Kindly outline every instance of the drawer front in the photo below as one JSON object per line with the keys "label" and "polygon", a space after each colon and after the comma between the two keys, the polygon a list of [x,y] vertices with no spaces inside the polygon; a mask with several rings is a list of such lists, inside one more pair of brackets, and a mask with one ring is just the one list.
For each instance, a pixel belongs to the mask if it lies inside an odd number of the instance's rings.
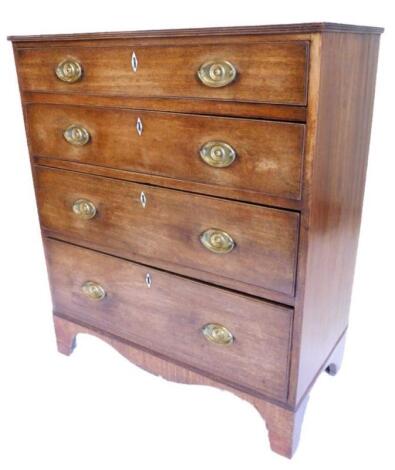
{"label": "drawer front", "polygon": [[[294,288],[298,223],[299,219],[296,213],[153,187],[67,171],[38,168],[36,177],[39,209],[42,226],[50,231],[103,251],[140,261],[156,265],[165,263],[171,270],[230,287],[248,291],[263,289],[274,291],[293,296]],[[79,204],[81,200],[89,201],[95,207],[90,209],[88,204]]]}
{"label": "drawer front", "polygon": [[[306,105],[306,82],[308,47],[308,42],[297,41],[293,42],[264,42],[248,44],[217,44],[177,46],[138,46],[126,45],[122,47],[55,47],[17,50],[18,64],[22,89],[26,91],[53,91],[65,93],[79,93],[157,97],[182,97],[302,105]],[[73,82],[65,82],[57,77],[56,70],[60,63],[58,74],[66,80],[78,80]],[[223,84],[231,78],[231,83]]]}
{"label": "drawer front", "polygon": [[[56,241],[47,239],[45,243],[55,312],[67,316],[121,337],[228,381],[233,382],[282,399],[286,398],[292,310],[213,287],[141,266],[134,263]],[[206,337],[201,330],[207,325],[219,325],[227,329],[206,327]],[[94,283],[94,288],[87,288],[87,282]],[[150,288],[147,284],[147,273],[150,280]]]}
{"label": "drawer front", "polygon": [[[252,193],[265,194],[294,199],[300,199],[301,173],[303,155],[304,125],[243,119],[123,110],[86,108],[77,106],[40,105],[27,106],[28,126],[32,153],[36,156],[55,158],[156,175],[213,185],[220,188],[233,188],[241,193],[246,200]],[[73,125],[83,127],[90,135],[85,145],[78,145],[65,139],[64,133]]]}

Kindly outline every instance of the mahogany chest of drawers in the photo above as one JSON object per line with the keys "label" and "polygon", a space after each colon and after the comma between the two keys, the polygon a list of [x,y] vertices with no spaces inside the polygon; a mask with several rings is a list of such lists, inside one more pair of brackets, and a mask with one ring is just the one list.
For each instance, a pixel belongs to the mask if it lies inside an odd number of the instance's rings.
{"label": "mahogany chest of drawers", "polygon": [[19,37],[10,38],[13,43],[42,232],[53,299],[55,329],[60,353],[71,354],[77,333],[88,332],[103,339],[136,364],[169,380],[222,387],[253,403],[266,421],[272,450],[291,458],[297,444],[303,414],[311,387],[322,369],[334,375],[340,364],[347,325],[366,170],[380,32],[380,28],[327,24],[299,25]]}

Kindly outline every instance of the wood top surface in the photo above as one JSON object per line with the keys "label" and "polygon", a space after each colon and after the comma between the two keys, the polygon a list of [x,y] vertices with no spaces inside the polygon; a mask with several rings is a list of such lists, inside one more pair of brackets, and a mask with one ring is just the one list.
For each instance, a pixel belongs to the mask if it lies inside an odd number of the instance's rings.
{"label": "wood top surface", "polygon": [[34,41],[56,41],[71,40],[114,39],[121,39],[157,37],[183,37],[241,35],[302,33],[337,32],[345,32],[371,34],[379,34],[383,33],[384,29],[379,27],[323,22],[309,23],[277,25],[242,26],[230,27],[199,28],[183,29],[172,29],[118,32],[84,33],[68,34],[30,35],[8,36],[8,40],[15,42]]}

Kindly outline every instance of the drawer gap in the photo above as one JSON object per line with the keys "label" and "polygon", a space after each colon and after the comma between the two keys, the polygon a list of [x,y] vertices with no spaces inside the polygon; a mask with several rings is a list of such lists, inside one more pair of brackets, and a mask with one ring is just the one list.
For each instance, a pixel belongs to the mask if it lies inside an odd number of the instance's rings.
{"label": "drawer gap", "polygon": [[[283,206],[277,206],[269,204],[262,204],[256,203],[243,199],[238,199],[222,196],[218,196],[191,190],[189,191],[171,187],[149,183],[143,183],[139,181],[135,181],[132,179],[125,179],[113,176],[107,176],[93,173],[93,171],[89,172],[60,168],[63,171],[84,175],[89,175],[107,179],[133,183],[148,187],[165,189],[177,192],[218,199],[227,201],[238,202],[252,206],[265,207],[275,210],[285,211],[293,213],[299,214],[303,211],[300,209],[296,209]],[[40,160],[40,163],[34,163],[37,168],[58,169],[58,167],[44,164]],[[110,167],[99,166],[88,163],[83,164],[93,168],[99,167],[100,168],[106,168],[119,171]],[[56,158],[55,161],[71,163],[69,160],[64,160],[60,158]],[[33,156],[32,158],[36,161],[39,156]],[[140,172],[132,172],[136,174]]]}

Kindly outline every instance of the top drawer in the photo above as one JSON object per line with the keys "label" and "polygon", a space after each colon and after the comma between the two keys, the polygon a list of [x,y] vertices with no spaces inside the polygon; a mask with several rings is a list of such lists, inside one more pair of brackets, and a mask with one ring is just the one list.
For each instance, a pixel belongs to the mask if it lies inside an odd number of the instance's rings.
{"label": "top drawer", "polygon": [[245,44],[162,46],[80,47],[54,47],[23,49],[17,51],[21,86],[24,91],[50,91],[62,93],[84,93],[102,95],[125,95],[141,97],[179,97],[299,105],[306,105],[306,86],[308,43],[301,41],[291,42],[265,42]]}

